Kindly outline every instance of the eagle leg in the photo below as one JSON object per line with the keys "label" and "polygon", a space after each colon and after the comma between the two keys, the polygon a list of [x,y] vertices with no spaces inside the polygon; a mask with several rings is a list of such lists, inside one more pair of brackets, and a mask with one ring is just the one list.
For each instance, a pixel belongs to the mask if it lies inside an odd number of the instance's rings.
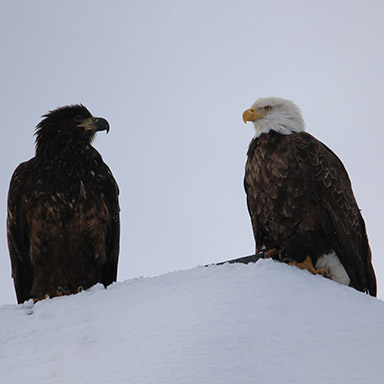
{"label": "eagle leg", "polygon": [[41,301],[45,299],[50,298],[49,294],[45,294],[44,297],[38,298],[33,298],[33,302],[36,303],[39,301]]}
{"label": "eagle leg", "polygon": [[65,285],[63,286],[58,286],[56,289],[56,296],[70,295],[72,293],[70,289]]}
{"label": "eagle leg", "polygon": [[300,268],[300,269],[307,270],[313,274],[324,274],[325,270],[324,268],[316,269],[313,265],[311,258],[308,255],[305,260],[302,262],[293,261],[288,263],[290,265],[294,265]]}
{"label": "eagle leg", "polygon": [[280,254],[281,250],[276,248],[272,248],[267,251],[264,251],[264,256],[265,258],[280,259]]}

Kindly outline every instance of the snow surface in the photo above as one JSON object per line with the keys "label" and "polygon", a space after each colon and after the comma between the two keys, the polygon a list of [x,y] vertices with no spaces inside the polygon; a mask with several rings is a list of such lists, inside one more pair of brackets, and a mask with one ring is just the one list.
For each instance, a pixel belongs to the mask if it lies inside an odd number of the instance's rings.
{"label": "snow surface", "polygon": [[82,383],[179,384],[330,383],[384,383],[384,302],[319,276],[270,260],[261,260],[255,264],[238,264],[204,267],[170,273],[159,277],[134,279],[114,284],[106,290],[100,285],[76,295],[45,300],[34,305],[30,302],[20,305],[5,305],[0,308],[0,383]]}

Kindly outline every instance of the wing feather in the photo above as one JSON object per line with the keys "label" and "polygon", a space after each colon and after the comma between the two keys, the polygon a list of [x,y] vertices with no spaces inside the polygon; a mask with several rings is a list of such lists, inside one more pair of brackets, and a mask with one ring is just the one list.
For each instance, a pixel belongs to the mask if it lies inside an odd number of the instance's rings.
{"label": "wing feather", "polygon": [[29,298],[29,293],[31,289],[33,280],[33,274],[30,257],[29,246],[29,237],[26,217],[23,205],[23,200],[28,197],[22,195],[21,188],[23,176],[28,170],[27,163],[22,163],[17,168],[12,176],[9,190],[8,199],[7,226],[7,236],[10,255],[12,272],[18,303],[22,303]]}
{"label": "wing feather", "polygon": [[108,285],[117,280],[117,273],[119,250],[120,228],[120,222],[119,217],[120,211],[118,199],[119,193],[119,188],[108,166],[104,163],[107,181],[103,195],[104,195],[104,200],[108,210],[109,217],[107,234],[106,239],[106,262],[103,266],[101,279],[104,285]]}
{"label": "wing feather", "polygon": [[364,221],[353,193],[351,183],[346,170],[339,158],[329,148],[309,134],[304,132],[296,134],[292,134],[292,143],[296,159],[300,167],[308,174],[312,175],[311,181],[312,185],[311,190],[313,198],[318,202],[317,207],[318,213],[322,222],[323,228],[351,279],[352,286],[376,296],[376,280],[371,261],[371,251],[369,245]]}

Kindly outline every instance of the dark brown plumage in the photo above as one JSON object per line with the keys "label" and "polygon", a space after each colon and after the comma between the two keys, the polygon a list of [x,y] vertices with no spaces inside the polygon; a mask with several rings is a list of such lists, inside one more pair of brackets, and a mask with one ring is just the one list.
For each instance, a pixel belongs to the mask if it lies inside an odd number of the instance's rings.
{"label": "dark brown plumage", "polygon": [[7,221],[8,241],[14,282],[18,302],[21,303],[31,298],[38,299],[77,292],[82,289],[86,289],[99,282],[106,286],[116,281],[119,249],[119,220],[118,187],[108,167],[91,143],[96,131],[109,130],[108,122],[102,118],[94,118],[83,105],[73,105],[59,108],[47,114],[36,128],[36,156],[30,160],[19,165],[12,176],[8,198],[8,216]]}
{"label": "dark brown plumage", "polygon": [[[316,268],[325,268],[324,274],[331,278],[374,296],[376,295],[376,280],[371,261],[371,254],[364,222],[354,196],[348,175],[341,161],[332,151],[314,137],[304,131],[304,125],[298,108],[291,102],[281,99],[270,98],[258,100],[251,109],[244,112],[244,120],[254,121],[257,135],[250,143],[244,182],[247,195],[247,202],[256,242],[256,251],[275,249],[279,250],[278,259],[302,263],[308,256]],[[340,272],[341,267],[329,265],[329,254],[337,255],[332,257],[332,262],[338,259],[346,271]]]}

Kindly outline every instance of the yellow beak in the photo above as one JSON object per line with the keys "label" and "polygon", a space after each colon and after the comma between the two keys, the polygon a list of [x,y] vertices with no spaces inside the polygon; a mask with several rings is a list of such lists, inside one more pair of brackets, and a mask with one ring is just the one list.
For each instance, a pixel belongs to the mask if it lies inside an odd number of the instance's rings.
{"label": "yellow beak", "polygon": [[252,121],[252,122],[263,117],[264,115],[265,114],[256,111],[256,109],[252,108],[245,110],[243,114],[243,119],[244,123],[247,123],[247,121]]}

